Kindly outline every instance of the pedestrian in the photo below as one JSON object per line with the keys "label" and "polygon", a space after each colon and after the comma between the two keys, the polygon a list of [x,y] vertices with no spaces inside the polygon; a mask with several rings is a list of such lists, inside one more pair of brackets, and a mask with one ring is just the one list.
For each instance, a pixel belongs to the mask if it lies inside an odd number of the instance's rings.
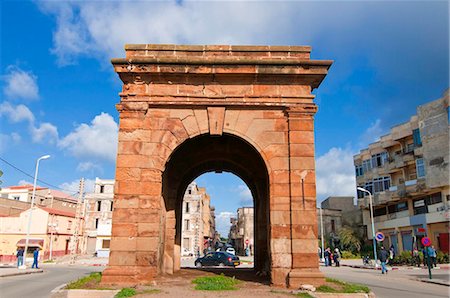
{"label": "pedestrian", "polygon": [[335,248],[335,251],[333,255],[334,257],[334,262],[336,267],[340,267],[340,262],[341,256],[340,252],[338,248]]}
{"label": "pedestrian", "polygon": [[20,246],[17,250],[17,255],[16,253],[17,259],[17,266],[18,268],[23,265],[23,263],[24,249],[21,247]]}
{"label": "pedestrian", "polygon": [[37,249],[33,252],[33,261],[32,268],[34,268],[39,269],[38,264],[39,252],[39,248],[35,248]]}
{"label": "pedestrian", "polygon": [[428,251],[426,247],[425,246],[422,250],[423,258],[423,264],[426,268],[427,267],[428,253]]}
{"label": "pedestrian", "polygon": [[321,247],[318,247],[318,255],[319,259],[321,259],[321,255],[322,251]]}
{"label": "pedestrian", "polygon": [[432,245],[430,249],[430,255],[431,261],[431,265],[435,267],[437,266],[437,254],[436,250],[433,245]]}
{"label": "pedestrian", "polygon": [[389,257],[391,261],[395,258],[395,248],[393,244],[390,246],[389,253]]}
{"label": "pedestrian", "polygon": [[325,266],[330,266],[331,264],[331,260],[330,256],[331,252],[330,253],[330,248],[326,248],[328,249],[325,249],[324,254],[325,262]]}
{"label": "pedestrian", "polygon": [[389,257],[389,253],[387,252],[383,246],[382,246],[379,254],[379,258],[381,263],[382,270],[382,274],[387,274],[387,270],[388,271],[386,267],[386,263]]}
{"label": "pedestrian", "polygon": [[413,259],[414,263],[418,266],[416,267],[420,267],[420,257],[418,249],[415,247],[413,251]]}

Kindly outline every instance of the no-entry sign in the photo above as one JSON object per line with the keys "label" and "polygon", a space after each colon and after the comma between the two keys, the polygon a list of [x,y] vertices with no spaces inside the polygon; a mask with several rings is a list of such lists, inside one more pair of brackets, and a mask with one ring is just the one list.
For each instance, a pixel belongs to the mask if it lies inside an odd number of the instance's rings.
{"label": "no-entry sign", "polygon": [[430,238],[426,237],[423,237],[421,241],[422,244],[426,247],[430,246],[431,245],[431,241]]}
{"label": "no-entry sign", "polygon": [[384,241],[385,237],[383,233],[381,232],[377,232],[375,237],[377,241],[380,241],[378,242]]}

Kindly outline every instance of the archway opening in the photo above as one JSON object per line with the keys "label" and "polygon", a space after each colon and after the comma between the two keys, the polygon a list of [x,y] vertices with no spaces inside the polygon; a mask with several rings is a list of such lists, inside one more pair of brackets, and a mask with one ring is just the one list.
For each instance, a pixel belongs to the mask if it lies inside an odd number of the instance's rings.
{"label": "archway opening", "polygon": [[167,162],[163,176],[162,186],[163,200],[167,216],[165,220],[165,243],[161,243],[159,251],[163,261],[160,265],[163,272],[173,272],[181,269],[181,256],[184,249],[182,245],[183,219],[183,199],[190,183],[203,174],[210,172],[220,173],[225,172],[236,175],[243,181],[250,191],[254,204],[254,237],[253,241],[254,267],[254,272],[270,276],[271,254],[270,250],[269,183],[268,171],[266,165],[259,152],[250,144],[241,138],[229,134],[225,134],[220,136],[202,135],[188,140],[175,149]]}
{"label": "archway opening", "polygon": [[181,268],[219,268],[226,267],[225,270],[230,268],[253,269],[255,244],[254,239],[254,215],[253,198],[250,190],[245,183],[236,175],[225,172],[208,172],[198,177],[189,184],[184,194],[182,206],[181,251]]}

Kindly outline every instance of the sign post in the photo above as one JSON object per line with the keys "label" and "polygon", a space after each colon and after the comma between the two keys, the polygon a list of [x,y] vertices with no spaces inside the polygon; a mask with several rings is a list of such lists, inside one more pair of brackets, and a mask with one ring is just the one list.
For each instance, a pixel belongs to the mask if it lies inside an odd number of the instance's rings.
{"label": "sign post", "polygon": [[384,241],[385,237],[383,233],[381,232],[377,232],[375,237],[377,241],[381,242]]}
{"label": "sign post", "polygon": [[429,279],[431,280],[432,278],[430,258],[431,259],[430,253],[430,249],[429,246],[431,245],[431,241],[430,238],[426,237],[423,237],[421,241],[421,242],[425,247],[424,253],[424,257],[426,257],[427,261],[428,270],[429,274]]}

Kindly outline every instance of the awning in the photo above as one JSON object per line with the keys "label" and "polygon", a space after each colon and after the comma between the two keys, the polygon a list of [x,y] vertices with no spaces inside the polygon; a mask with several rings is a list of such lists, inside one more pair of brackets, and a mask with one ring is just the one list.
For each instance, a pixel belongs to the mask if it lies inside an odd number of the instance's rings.
{"label": "awning", "polygon": [[[42,239],[29,239],[28,242],[28,247],[38,247],[42,248],[44,243],[44,240]],[[26,239],[21,239],[17,242],[16,246],[19,247],[25,247],[26,241]]]}

